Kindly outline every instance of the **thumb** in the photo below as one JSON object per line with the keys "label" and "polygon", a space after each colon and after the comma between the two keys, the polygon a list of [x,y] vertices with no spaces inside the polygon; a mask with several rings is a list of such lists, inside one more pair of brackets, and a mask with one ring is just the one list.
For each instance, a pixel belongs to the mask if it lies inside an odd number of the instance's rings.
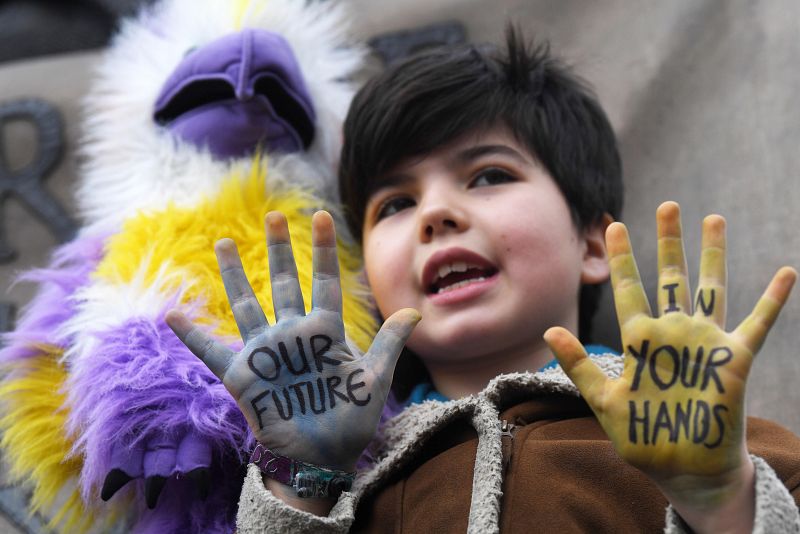
{"label": "thumb", "polygon": [[592,409],[597,413],[608,377],[587,355],[583,346],[575,336],[563,327],[554,327],[547,330],[544,335],[545,340],[553,352],[561,367],[577,387],[581,394]]}
{"label": "thumb", "polygon": [[399,356],[407,340],[417,323],[421,320],[421,316],[417,310],[410,308],[404,308],[391,315],[384,323],[375,337],[364,358],[365,365],[370,368],[379,376],[389,383]]}

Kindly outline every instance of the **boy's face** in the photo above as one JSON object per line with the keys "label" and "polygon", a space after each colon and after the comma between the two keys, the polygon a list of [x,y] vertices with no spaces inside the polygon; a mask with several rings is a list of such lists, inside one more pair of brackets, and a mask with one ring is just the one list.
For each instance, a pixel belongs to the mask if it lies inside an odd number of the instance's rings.
{"label": "boy's face", "polygon": [[577,326],[578,293],[582,283],[598,283],[607,277],[604,247],[576,229],[566,201],[551,176],[503,127],[461,137],[426,156],[402,162],[380,179],[384,186],[371,195],[366,209],[363,239],[367,277],[381,314],[385,317],[404,306],[418,309],[422,317],[407,345],[426,362],[456,362],[509,351],[525,351],[543,345],[542,334],[549,326],[562,325],[575,330]]}

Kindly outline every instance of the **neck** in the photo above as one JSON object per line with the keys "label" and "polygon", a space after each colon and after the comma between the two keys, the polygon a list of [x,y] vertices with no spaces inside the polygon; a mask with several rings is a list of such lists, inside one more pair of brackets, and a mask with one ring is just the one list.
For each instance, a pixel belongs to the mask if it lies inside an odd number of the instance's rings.
{"label": "neck", "polygon": [[449,399],[456,399],[478,393],[483,390],[492,379],[501,374],[520,372],[534,372],[549,362],[553,357],[552,353],[547,345],[542,341],[534,347],[528,346],[516,348],[508,348],[499,353],[493,354],[481,354],[480,357],[470,358],[466,360],[426,362],[426,366],[436,390]]}

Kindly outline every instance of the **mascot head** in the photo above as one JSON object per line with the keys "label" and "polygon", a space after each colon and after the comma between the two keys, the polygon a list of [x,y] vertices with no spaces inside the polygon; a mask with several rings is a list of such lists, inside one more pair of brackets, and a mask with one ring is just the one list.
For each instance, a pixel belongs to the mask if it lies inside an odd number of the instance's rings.
{"label": "mascot head", "polygon": [[[157,210],[169,205],[193,205],[204,196],[215,193],[222,179],[234,171],[252,167],[254,157],[269,156],[271,170],[290,168],[292,172],[270,172],[271,181],[280,181],[291,175],[292,186],[310,189],[330,200],[337,195],[334,175],[341,141],[340,127],[354,90],[348,79],[362,65],[363,49],[354,46],[346,34],[346,17],[340,3],[297,0],[166,0],[146,9],[138,18],[127,21],[99,65],[93,87],[85,100],[85,129],[82,147],[83,170],[77,197],[82,217],[89,227],[112,232],[125,219],[141,210]],[[270,189],[283,184],[269,183]]]}

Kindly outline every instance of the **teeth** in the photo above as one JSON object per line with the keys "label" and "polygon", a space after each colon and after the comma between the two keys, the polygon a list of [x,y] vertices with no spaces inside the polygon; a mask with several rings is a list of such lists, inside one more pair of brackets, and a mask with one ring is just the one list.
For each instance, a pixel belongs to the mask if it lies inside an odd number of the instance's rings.
{"label": "teeth", "polygon": [[435,282],[453,272],[466,272],[470,268],[476,268],[478,266],[470,265],[463,261],[456,261],[451,264],[443,265],[439,267],[438,272],[438,277],[433,281]]}
{"label": "teeth", "polygon": [[464,280],[451,285],[444,287],[438,289],[437,294],[443,293],[464,287],[472,283],[483,281],[485,280],[485,277],[479,277],[472,279]]}

